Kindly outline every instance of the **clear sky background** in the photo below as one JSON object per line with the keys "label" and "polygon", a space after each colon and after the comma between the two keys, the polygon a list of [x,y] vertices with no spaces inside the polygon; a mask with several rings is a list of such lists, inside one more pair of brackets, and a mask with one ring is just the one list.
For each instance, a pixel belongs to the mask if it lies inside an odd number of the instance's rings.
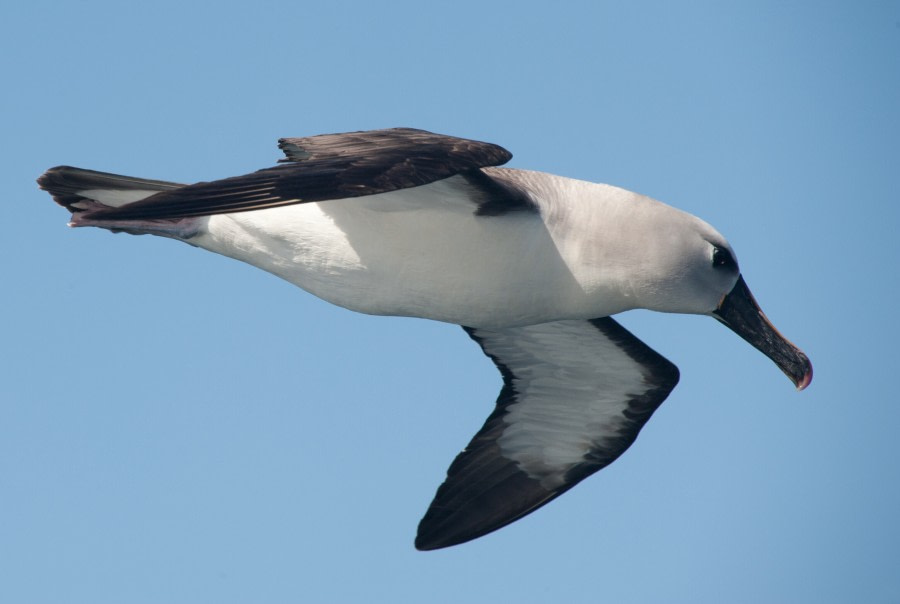
{"label": "clear sky background", "polygon": [[[6,2],[0,10],[2,171],[6,220],[0,242],[3,313],[0,372],[0,601],[20,603],[456,602],[900,602],[900,403],[897,388],[900,132],[900,2],[887,2],[311,2],[160,2]],[[276,138],[404,125],[494,142],[514,152],[511,164],[637,190],[703,217],[731,239],[750,287],[775,325],[809,354],[817,371],[810,389],[800,394],[769,360],[710,318],[627,312],[620,321],[682,369],[682,382],[623,458],[540,511],[490,536],[447,550],[420,554],[412,546],[415,529],[449,463],[489,414],[500,386],[499,374],[458,327],[419,320],[362,316],[329,305],[259,270],[169,240],[66,229],[67,214],[33,183],[42,170],[60,164],[187,182],[231,176],[271,165],[279,158]]]}

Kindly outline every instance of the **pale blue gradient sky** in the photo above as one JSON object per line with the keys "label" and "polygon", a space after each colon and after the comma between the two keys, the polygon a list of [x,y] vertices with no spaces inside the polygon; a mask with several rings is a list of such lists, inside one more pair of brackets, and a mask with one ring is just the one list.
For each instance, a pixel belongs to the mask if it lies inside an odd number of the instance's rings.
{"label": "pale blue gradient sky", "polygon": [[[8,220],[0,244],[3,279],[0,396],[0,601],[21,603],[372,602],[895,602],[900,600],[900,458],[897,380],[898,169],[900,130],[900,2],[586,2],[196,3],[161,1],[134,6],[118,2],[18,2],[0,8],[2,162]],[[751,288],[777,327],[808,352],[817,370],[813,385],[800,395],[764,356],[709,318],[627,313],[621,322],[682,368],[682,382],[622,459],[530,517],[474,543],[421,554],[411,547],[416,526],[450,462],[491,410],[500,382],[492,365],[457,327],[422,321],[368,317],[330,306],[260,271],[168,240],[66,229],[67,214],[33,184],[43,170],[58,163],[191,183],[270,166],[279,156],[276,138],[401,125],[496,142],[515,153],[511,165],[628,187],[697,214],[729,236]]]}

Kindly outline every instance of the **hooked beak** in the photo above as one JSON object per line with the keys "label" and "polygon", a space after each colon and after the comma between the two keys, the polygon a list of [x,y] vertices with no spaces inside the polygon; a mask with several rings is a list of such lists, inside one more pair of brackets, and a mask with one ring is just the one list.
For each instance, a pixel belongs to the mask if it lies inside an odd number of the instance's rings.
{"label": "hooked beak", "polygon": [[778,332],[759,307],[741,275],[731,292],[724,296],[717,309],[712,312],[713,316],[771,359],[791,380],[800,391],[806,388],[812,380],[813,370],[810,362],[806,355]]}

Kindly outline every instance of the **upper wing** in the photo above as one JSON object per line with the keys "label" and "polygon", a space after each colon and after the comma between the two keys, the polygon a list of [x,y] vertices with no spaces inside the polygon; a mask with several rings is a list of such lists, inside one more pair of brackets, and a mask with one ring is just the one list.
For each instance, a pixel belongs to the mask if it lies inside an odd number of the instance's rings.
{"label": "upper wing", "polygon": [[300,203],[363,196],[423,185],[455,175],[506,163],[512,154],[497,145],[447,136],[409,128],[390,129],[283,139],[278,142],[287,157],[280,165],[244,175],[211,182],[203,182],[156,194],[125,206],[91,211],[84,216],[93,220],[120,220],[173,219],[262,209]]}
{"label": "upper wing", "polygon": [[498,330],[464,328],[499,368],[505,382],[492,414],[464,451],[455,459],[419,526],[415,547],[426,551],[469,541],[508,524],[540,507],[615,460],[632,444],[643,425],[676,385],[679,377],[677,368],[609,317],[587,321],[569,320]]}

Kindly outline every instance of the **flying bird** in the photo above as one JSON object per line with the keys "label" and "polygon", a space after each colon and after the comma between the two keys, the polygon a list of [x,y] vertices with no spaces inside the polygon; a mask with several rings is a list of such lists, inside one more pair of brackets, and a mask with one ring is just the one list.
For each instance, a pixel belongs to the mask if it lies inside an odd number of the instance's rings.
{"label": "flying bird", "polygon": [[774,328],[751,295],[728,240],[700,218],[624,189],[537,172],[499,167],[512,157],[500,146],[407,128],[280,139],[279,146],[286,156],[275,166],[232,178],[186,185],[62,166],[47,170],[37,183],[72,214],[70,226],[167,237],[240,260],[274,274],[331,303],[366,314],[417,317],[458,324],[496,365],[503,378],[503,387],[483,427],[454,461],[419,525],[415,546],[428,551],[465,542],[505,526],[542,506],[621,456],[678,382],[678,369],[610,317],[631,309],[709,315],[724,324],[771,359],[802,390],[812,381],[809,358]]}

